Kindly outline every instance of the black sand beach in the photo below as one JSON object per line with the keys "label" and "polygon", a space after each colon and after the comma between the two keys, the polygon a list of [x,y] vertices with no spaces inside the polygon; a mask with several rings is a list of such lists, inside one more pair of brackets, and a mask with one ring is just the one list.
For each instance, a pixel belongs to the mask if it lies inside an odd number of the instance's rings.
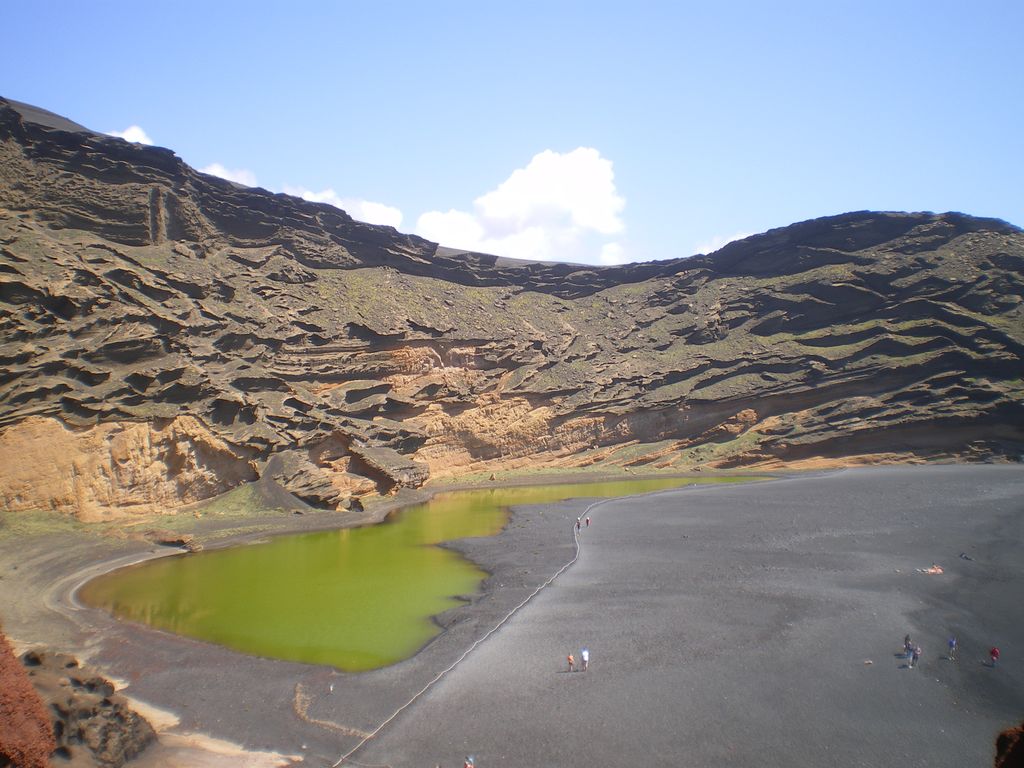
{"label": "black sand beach", "polygon": [[[1024,716],[1024,556],[1024,471],[1008,467],[933,467],[855,470],[742,487],[695,488],[597,505],[577,564],[356,758],[363,763],[402,766],[452,764],[464,753],[477,755],[477,765],[908,766],[991,765],[995,735]],[[919,667],[911,671],[897,654],[908,631],[925,652]],[[593,655],[589,672],[565,673],[565,655],[586,645]],[[948,635],[960,638],[960,661],[945,660]],[[990,645],[1000,646],[1004,657],[995,670],[985,664]],[[935,562],[946,570],[941,576],[917,572]]]}
{"label": "black sand beach", "polygon": [[[990,766],[996,732],[1024,717],[1024,467],[978,465],[857,469],[741,486],[701,487],[595,503],[592,526],[582,531],[580,560],[351,757],[351,765],[456,766],[467,753],[477,756],[477,766]],[[115,620],[69,603],[69,590],[90,563],[87,553],[4,572],[3,597],[33,585],[43,591],[36,608],[23,598],[4,612],[5,627],[17,641],[58,643],[127,682],[126,694],[176,715],[180,723],[165,733],[164,744],[138,758],[140,766],[201,764],[165,734],[209,734],[247,749],[304,758],[305,765],[332,765],[458,657],[575,553],[570,525],[593,501],[575,501],[518,510],[500,536],[454,544],[492,573],[479,596],[438,619],[446,630],[415,657],[382,671],[349,675],[317,667],[254,658]],[[565,673],[565,655],[587,645],[591,652],[591,670]],[[924,651],[919,669],[897,655],[908,631]],[[271,765],[273,758],[223,757],[203,765]],[[947,636],[955,633],[960,643],[960,660],[945,660]],[[1003,655],[998,669],[987,663],[987,648],[998,644]],[[944,568],[942,576],[917,572],[936,562]],[[15,553],[0,552],[6,566]]]}

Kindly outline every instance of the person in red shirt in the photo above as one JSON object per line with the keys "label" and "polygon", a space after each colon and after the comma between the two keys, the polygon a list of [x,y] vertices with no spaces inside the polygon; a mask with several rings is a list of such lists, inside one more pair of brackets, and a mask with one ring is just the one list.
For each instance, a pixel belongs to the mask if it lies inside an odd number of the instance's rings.
{"label": "person in red shirt", "polygon": [[991,666],[994,667],[996,666],[999,659],[1000,653],[999,649],[996,646],[990,649]]}

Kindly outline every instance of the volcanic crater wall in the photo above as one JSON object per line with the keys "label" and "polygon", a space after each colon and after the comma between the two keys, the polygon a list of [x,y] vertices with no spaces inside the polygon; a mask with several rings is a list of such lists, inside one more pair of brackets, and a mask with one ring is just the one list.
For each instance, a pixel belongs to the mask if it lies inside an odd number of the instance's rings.
{"label": "volcanic crater wall", "polygon": [[356,222],[339,209],[239,185],[196,172],[167,150],[38,122],[24,106],[0,99],[0,493],[8,510],[56,509],[88,520],[172,510],[259,478],[279,485],[314,507],[340,508],[360,497],[461,473],[527,466],[727,467],[938,459],[1001,460],[1024,454],[1022,391],[1024,233],[1007,223],[957,214],[853,213],[795,224],[730,244],[713,255],[618,267],[518,263],[482,254],[456,252],[394,230]]}

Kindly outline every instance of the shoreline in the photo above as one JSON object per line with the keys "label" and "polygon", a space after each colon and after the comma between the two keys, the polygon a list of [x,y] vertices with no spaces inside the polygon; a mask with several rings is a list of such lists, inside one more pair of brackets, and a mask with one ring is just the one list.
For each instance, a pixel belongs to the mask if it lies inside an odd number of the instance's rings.
{"label": "shoreline", "polygon": [[[383,669],[364,673],[345,673],[329,668],[254,657],[207,643],[116,619],[77,600],[78,588],[101,574],[160,557],[182,554],[182,549],[129,538],[112,538],[87,530],[58,533],[59,541],[45,532],[25,539],[10,537],[0,540],[0,587],[13,604],[2,618],[4,629],[19,654],[32,646],[68,653],[119,683],[119,691],[142,710],[166,713],[159,720],[160,747],[148,749],[165,761],[174,759],[165,748],[172,742],[185,744],[182,749],[208,751],[220,761],[208,765],[234,765],[225,744],[234,745],[238,756],[279,755],[284,766],[302,751],[257,749],[250,744],[205,733],[202,716],[189,717],[182,706],[167,706],[160,691],[142,684],[132,670],[141,666],[144,654],[133,649],[155,640],[175,655],[215,656],[239,670],[280,664],[280,672],[304,679],[321,676],[374,678],[389,677],[388,670],[411,665],[436,667],[478,634],[481,627],[530,588],[564,565],[565,547],[551,544],[558,536],[571,530],[572,513],[546,514],[547,507],[566,507],[564,502],[531,510],[513,506],[503,530],[493,537],[439,543],[459,553],[487,573],[475,594],[461,596],[466,602],[430,619],[440,631],[408,659]],[[778,477],[777,472],[559,473],[547,475],[434,484],[402,492],[358,512],[290,511],[265,512],[242,518],[198,519],[190,529],[209,550],[252,544],[274,537],[379,524],[409,506],[427,502],[437,494],[493,488],[564,485],[665,478]],[[526,546],[536,553],[533,563],[507,562],[503,554],[521,552]],[[510,530],[535,532],[530,541],[509,545]],[[317,716],[314,701],[303,719],[329,724],[331,719]],[[529,576],[516,581],[507,577],[514,570],[524,570]],[[296,683],[291,710],[296,714],[300,683]],[[144,753],[131,764],[146,765]],[[218,747],[203,748],[204,740]],[[60,552],[68,557],[47,557]]]}
{"label": "shoreline", "polygon": [[[247,656],[211,644],[112,619],[97,609],[78,608],[60,601],[95,573],[81,574],[127,558],[139,560],[178,552],[138,541],[77,537],[66,550],[47,537],[27,548],[0,541],[1,588],[8,593],[16,580],[19,584],[15,627],[11,637],[20,648],[41,643],[23,638],[35,634],[59,640],[41,644],[70,653],[127,685],[121,693],[146,708],[154,706],[177,717],[177,724],[163,726],[159,743],[130,764],[147,768],[169,765],[215,767],[289,765],[301,756],[308,765],[331,764],[494,625],[529,592],[572,558],[572,524],[589,502],[629,503],[627,496],[617,500],[571,499],[551,504],[514,507],[503,530],[495,536],[443,543],[484,569],[488,575],[465,603],[433,618],[440,632],[411,657],[390,667],[363,673],[343,673],[333,669]],[[492,484],[470,484],[457,488],[448,485],[415,491],[340,520],[337,513],[267,516],[266,527],[214,539],[210,549],[251,543],[272,536],[379,523],[397,510],[444,492],[485,488]],[[765,488],[788,480],[819,479],[837,474],[830,471],[770,474],[777,481],[758,485]],[[647,496],[704,490],[699,485],[652,493]],[[910,477],[928,467],[887,468]],[[595,475],[568,477],[568,482],[599,482]],[[47,587],[44,596],[29,597],[40,582]],[[707,477],[702,473],[688,473],[682,477]],[[746,483],[721,488],[750,488]],[[237,520],[222,521],[227,529]],[[744,490],[738,495],[757,499]]]}

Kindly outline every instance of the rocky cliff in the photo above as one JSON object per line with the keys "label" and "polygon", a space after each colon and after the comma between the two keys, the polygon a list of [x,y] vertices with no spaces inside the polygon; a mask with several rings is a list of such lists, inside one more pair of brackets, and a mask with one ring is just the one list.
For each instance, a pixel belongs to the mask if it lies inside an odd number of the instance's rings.
{"label": "rocky cliff", "polygon": [[1023,454],[1024,232],[1004,222],[959,214],[853,213],[795,224],[736,242],[711,255],[618,267],[516,262],[482,254],[457,252],[390,228],[359,223],[338,209],[200,174],[167,150],[96,134],[44,111],[0,99],[0,496],[6,510],[58,509],[86,520],[171,510],[261,477],[318,507],[343,507],[356,498],[463,472],[525,466],[650,466],[676,469],[918,459],[1002,460]]}

